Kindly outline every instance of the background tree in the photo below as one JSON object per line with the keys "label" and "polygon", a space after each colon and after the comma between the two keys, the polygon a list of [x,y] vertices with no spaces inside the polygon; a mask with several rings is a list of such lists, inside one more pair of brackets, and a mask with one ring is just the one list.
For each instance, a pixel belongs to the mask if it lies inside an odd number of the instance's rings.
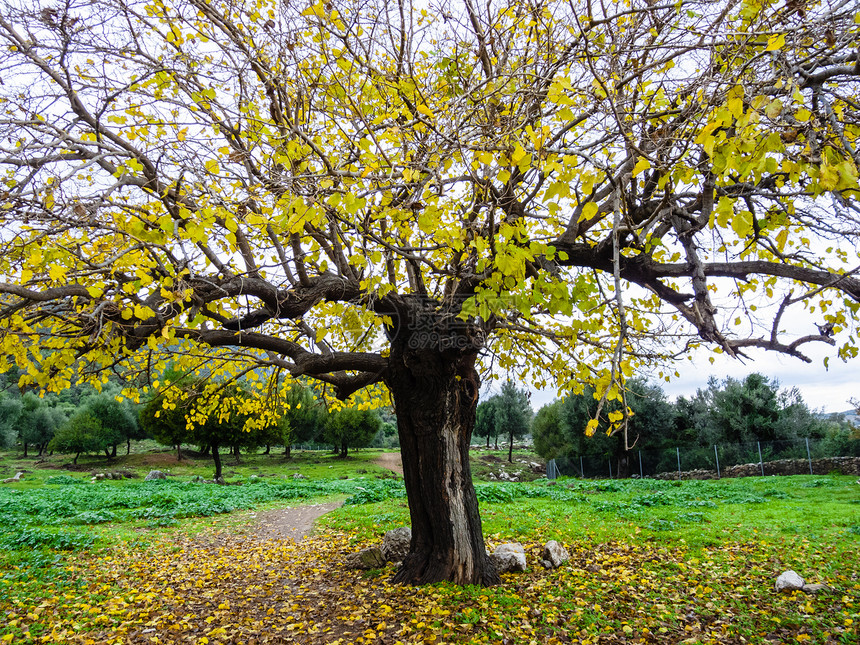
{"label": "background tree", "polygon": [[0,445],[4,448],[9,448],[13,446],[17,440],[18,436],[18,428],[17,424],[23,408],[22,404],[19,397],[15,397],[4,392],[0,391]]}
{"label": "background tree", "polygon": [[[613,421],[622,411],[622,403],[613,401],[598,413],[599,404],[593,389],[587,388],[582,394],[573,394],[540,409],[533,428],[536,452],[547,459],[563,456],[599,455],[605,459],[613,459],[615,472],[621,477],[628,477],[631,471],[630,450],[635,444],[640,447],[660,445],[674,420],[675,412],[661,388],[648,383],[643,379],[633,378],[626,383],[626,405],[632,413],[627,420],[626,434],[613,434],[611,430]],[[586,431],[595,417],[599,420],[596,431],[590,434]]]}
{"label": "background tree", "polygon": [[561,412],[563,404],[562,400],[556,400],[539,408],[532,424],[532,432],[535,451],[547,460],[556,459],[569,453],[571,448],[564,433],[561,418]]}
{"label": "background tree", "polygon": [[329,413],[322,435],[324,441],[333,445],[339,452],[339,457],[347,458],[349,448],[359,448],[367,446],[382,427],[382,422],[378,414],[371,410],[364,410],[353,407],[342,409]]}
{"label": "background tree", "polygon": [[286,392],[283,397],[282,418],[289,428],[289,432],[285,436],[284,448],[286,457],[290,455],[290,444],[314,441],[322,434],[326,425],[328,413],[323,402],[316,397],[312,388],[305,386],[300,383],[294,383]]}
{"label": "background tree", "polygon": [[498,396],[494,418],[497,428],[497,433],[507,435],[509,444],[508,457],[509,464],[513,462],[512,456],[514,439],[525,437],[530,431],[533,412],[530,405],[528,392],[524,389],[520,389],[509,379],[504,382]]}
{"label": "background tree", "polygon": [[[70,0],[50,9],[5,1],[0,8],[2,231],[0,235],[0,368],[20,366],[22,385],[62,390],[77,378],[111,370],[144,380],[172,359],[190,374],[247,379],[260,392],[275,392],[300,377],[317,379],[342,400],[364,388],[363,401],[388,389],[396,410],[413,533],[412,550],[395,579],[402,582],[496,583],[486,552],[467,458],[483,368],[511,371],[520,381],[553,382],[566,392],[592,382],[600,409],[622,397],[624,382],[644,361],[653,366],[704,343],[734,357],[761,348],[802,358],[809,342],[837,345],[843,359],[856,355],[858,139],[855,8],[851,3],[806,5],[690,0],[669,3],[507,2],[386,6],[341,0],[306,5],[265,0],[251,7],[197,0],[143,2]],[[254,421],[265,426],[277,413],[249,400]],[[624,428],[624,413],[609,430]]]}
{"label": "background tree", "polygon": [[182,404],[182,399],[176,394],[173,401],[168,401],[164,394],[154,397],[144,404],[140,411],[139,422],[144,431],[158,442],[164,445],[171,446],[177,450],[177,459],[181,460],[181,444],[186,443],[192,440],[192,434],[189,430],[186,418],[186,410]]}
{"label": "background tree", "polygon": [[491,438],[495,438],[495,446],[498,450],[498,438],[499,430],[496,421],[498,399],[498,395],[494,395],[487,400],[479,403],[476,408],[476,416],[474,428],[474,435],[481,437],[486,437],[486,446],[489,450]]}
{"label": "background tree", "polygon": [[116,457],[116,448],[119,443],[130,442],[131,438],[139,436],[137,419],[134,413],[126,403],[118,401],[116,397],[108,393],[103,393],[88,398],[82,407],[100,422],[104,440],[108,442],[105,448],[108,457]]}
{"label": "background tree", "polygon": [[25,447],[29,444],[34,445],[38,451],[37,456],[41,457],[57,432],[67,422],[68,418],[64,410],[40,401],[37,397],[33,397],[38,404],[29,406],[25,396],[21,414],[17,422],[20,440]]}
{"label": "background tree", "polygon": [[82,453],[98,452],[107,449],[109,455],[109,448],[114,435],[110,430],[105,432],[101,423],[89,410],[83,409],[75,413],[54,435],[49,444],[49,449],[62,453],[74,453],[73,464],[77,465],[77,460]]}

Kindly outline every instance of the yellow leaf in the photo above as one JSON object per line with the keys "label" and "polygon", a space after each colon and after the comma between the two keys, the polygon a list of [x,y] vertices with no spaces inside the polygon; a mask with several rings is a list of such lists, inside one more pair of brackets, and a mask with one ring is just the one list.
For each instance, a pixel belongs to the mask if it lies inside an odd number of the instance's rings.
{"label": "yellow leaf", "polygon": [[416,107],[418,111],[426,116],[431,117],[431,119],[434,115],[433,111],[427,106],[425,105],[420,105],[420,104],[416,106]]}
{"label": "yellow leaf", "polygon": [[590,219],[597,214],[598,210],[598,205],[594,202],[587,202],[583,208],[582,213],[579,218],[579,221],[585,221]]}
{"label": "yellow leaf", "polygon": [[49,267],[49,275],[52,280],[58,281],[64,278],[66,274],[66,268],[56,264]]}
{"label": "yellow leaf", "polygon": [[786,38],[785,34],[775,34],[768,39],[768,42],[766,47],[766,51],[772,51],[780,49],[785,46],[785,42]]}
{"label": "yellow leaf", "polygon": [[650,161],[646,158],[643,157],[638,160],[633,169],[632,174],[634,177],[638,175],[645,170],[649,169],[651,166]]}

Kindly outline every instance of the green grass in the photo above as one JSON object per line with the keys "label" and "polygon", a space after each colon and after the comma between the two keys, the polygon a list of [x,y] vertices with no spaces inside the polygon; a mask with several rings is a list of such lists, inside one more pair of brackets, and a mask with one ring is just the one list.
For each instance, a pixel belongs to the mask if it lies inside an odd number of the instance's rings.
{"label": "green grass", "polygon": [[[545,481],[529,484],[476,484],[485,534],[504,540],[533,536],[549,539],[579,539],[606,540],[622,537],[686,544],[691,547],[709,547],[726,540],[763,540],[806,539],[860,545],[860,538],[854,528],[860,521],[860,486],[850,476],[794,476],[681,482],[650,480],[620,480],[598,481],[560,480],[554,486]],[[408,510],[403,499],[397,498],[357,508],[342,508],[323,519],[333,529],[358,528],[358,537],[366,537],[408,523]]]}
{"label": "green grass", "polygon": [[[769,642],[855,643],[860,606],[860,487],[854,477],[832,475],[732,479],[708,481],[608,480],[476,484],[488,547],[513,540],[525,544],[532,568],[491,590],[437,585],[407,595],[451,618],[404,618],[404,643],[427,638],[462,643],[507,638],[513,642],[548,642],[564,633],[584,643],[610,640],[676,643],[687,640],[689,627],[726,623],[727,642]],[[80,561],[91,562],[117,549],[163,555],[185,537],[199,533],[242,531],[257,510],[337,498],[347,504],[320,519],[323,526],[337,531],[355,548],[377,542],[386,530],[410,524],[403,485],[370,462],[379,454],[363,450],[345,461],[326,453],[298,453],[288,462],[279,455],[248,455],[237,466],[228,458],[229,487],[191,482],[193,476],[211,477],[211,464],[206,458],[166,464],[169,480],[144,483],[141,479],[90,482],[90,472],[34,467],[34,460],[0,454],[0,467],[9,469],[23,463],[29,471],[22,482],[0,486],[0,605],[35,606],[51,594],[83,597],[92,592],[86,581],[70,573]],[[774,575],[791,567],[812,581],[834,584],[838,594],[813,597],[773,594]],[[573,552],[571,565],[547,573],[535,565],[544,541],[557,538]],[[173,453],[140,452],[111,465],[142,476]],[[377,587],[395,603],[383,584],[392,568],[360,574],[360,589]],[[345,575],[334,563],[331,576]],[[297,471],[308,479],[294,480]]]}
{"label": "green grass", "polygon": [[[137,477],[143,477],[151,470],[161,470],[175,477],[212,477],[215,465],[210,457],[197,456],[189,450],[182,460],[177,460],[176,452],[150,441],[132,442],[132,453],[125,455],[125,446],[120,446],[118,458],[109,460],[103,455],[81,455],[76,466],[72,466],[72,456],[58,454],[41,458],[32,456],[25,458],[18,452],[0,452],[0,479],[12,477],[19,471],[26,471],[20,483],[3,485],[18,488],[38,488],[50,477],[61,474],[88,479],[92,473],[116,471],[130,472]],[[263,477],[279,477],[300,474],[310,479],[333,479],[362,476],[390,476],[391,472],[372,463],[382,452],[377,450],[353,451],[345,460],[328,451],[293,451],[291,458],[285,458],[281,450],[273,449],[271,454],[266,455],[259,451],[255,453],[243,453],[238,462],[232,455],[222,455],[225,478],[242,480],[252,475]]]}

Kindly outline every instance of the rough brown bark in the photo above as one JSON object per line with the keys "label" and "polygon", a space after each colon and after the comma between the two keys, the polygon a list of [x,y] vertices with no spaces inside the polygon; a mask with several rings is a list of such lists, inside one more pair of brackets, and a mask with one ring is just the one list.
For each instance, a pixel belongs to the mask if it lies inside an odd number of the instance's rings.
{"label": "rough brown bark", "polygon": [[478,397],[479,379],[475,369],[476,351],[444,350],[438,347],[414,348],[406,342],[393,342],[386,382],[393,396],[397,416],[405,483],[409,504],[412,527],[411,549],[393,581],[416,585],[445,581],[461,584],[491,585],[499,583],[500,579],[485,550],[477,499],[472,482],[469,460],[469,449]]}

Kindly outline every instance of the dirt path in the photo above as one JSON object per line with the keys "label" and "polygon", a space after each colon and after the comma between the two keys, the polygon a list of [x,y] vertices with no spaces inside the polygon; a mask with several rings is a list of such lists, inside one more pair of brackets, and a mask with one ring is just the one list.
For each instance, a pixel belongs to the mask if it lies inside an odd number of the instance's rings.
{"label": "dirt path", "polygon": [[291,538],[298,542],[311,531],[314,521],[321,516],[341,506],[339,502],[332,503],[290,507],[257,512],[257,520],[251,531],[259,539],[278,539]]}
{"label": "dirt path", "polygon": [[384,453],[374,461],[374,463],[393,472],[403,476],[403,471],[401,455],[398,451],[397,453]]}

